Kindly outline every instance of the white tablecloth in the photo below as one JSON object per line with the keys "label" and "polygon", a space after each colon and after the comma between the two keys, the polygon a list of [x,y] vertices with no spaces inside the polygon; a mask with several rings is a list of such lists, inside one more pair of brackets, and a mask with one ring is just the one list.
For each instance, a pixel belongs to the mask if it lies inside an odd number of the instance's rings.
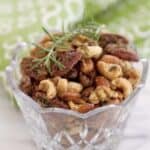
{"label": "white tablecloth", "polygon": [[[0,87],[0,150],[36,150],[36,148],[31,138],[24,120],[20,112],[14,108],[14,107],[10,102],[8,97],[6,93],[2,87]],[[139,98],[136,105],[133,110],[128,122],[127,127],[125,131],[125,137],[122,141],[120,145],[118,150],[149,150],[150,148],[150,75],[149,77],[146,86],[142,91],[139,96]]]}

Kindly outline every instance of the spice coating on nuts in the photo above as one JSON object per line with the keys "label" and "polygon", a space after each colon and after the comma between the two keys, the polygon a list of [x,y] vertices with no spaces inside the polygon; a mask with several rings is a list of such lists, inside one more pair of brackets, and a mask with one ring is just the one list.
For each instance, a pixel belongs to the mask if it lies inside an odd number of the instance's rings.
{"label": "spice coating on nuts", "polygon": [[139,58],[136,52],[129,48],[129,42],[126,37],[117,34],[111,33],[97,33],[97,29],[95,33],[91,33],[91,30],[85,30],[85,35],[83,32],[63,33],[53,33],[52,36],[46,35],[39,43],[35,44],[35,47],[30,50],[30,55],[22,58],[20,65],[22,77],[20,81],[20,89],[25,93],[30,96],[42,107],[57,107],[65,109],[70,109],[77,112],[81,113],[85,113],[92,110],[102,106],[107,105],[113,104],[118,105],[128,97],[133,91],[137,86],[140,81],[141,76],[139,71],[133,65],[131,62],[137,62]]}

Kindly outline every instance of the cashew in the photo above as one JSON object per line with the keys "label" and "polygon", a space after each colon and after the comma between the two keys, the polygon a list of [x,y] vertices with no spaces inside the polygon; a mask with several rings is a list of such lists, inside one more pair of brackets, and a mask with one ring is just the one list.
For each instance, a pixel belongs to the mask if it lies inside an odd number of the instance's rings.
{"label": "cashew", "polygon": [[95,90],[97,97],[98,95],[99,101],[107,101],[108,97],[107,93],[106,92],[104,87],[106,86],[100,87],[100,86],[95,89]]}
{"label": "cashew", "polygon": [[56,88],[54,84],[51,80],[47,79],[48,80],[42,80],[39,85],[39,89],[45,92],[47,92],[47,98],[49,99],[53,99],[56,95],[57,93]]}
{"label": "cashew", "polygon": [[99,46],[87,46],[86,53],[85,53],[87,58],[99,58],[101,56],[102,52],[103,52],[101,47]]}
{"label": "cashew", "polygon": [[135,86],[139,83],[140,79],[140,75],[141,76],[139,71],[132,67],[132,68],[126,70],[126,72],[124,72],[125,77],[127,77],[130,82],[131,83],[133,87],[137,87]]}
{"label": "cashew", "polygon": [[94,69],[94,64],[92,60],[93,59],[83,59],[81,63],[81,71],[86,74],[90,72]]}
{"label": "cashew", "polygon": [[122,70],[120,66],[121,65],[113,64],[109,64],[102,61],[98,61],[97,64],[97,68],[99,72],[100,73],[106,77],[107,78],[111,80],[112,80],[119,77],[123,75]]}
{"label": "cashew", "polygon": [[121,63],[121,59],[118,58],[118,57],[110,55],[104,55],[101,59],[101,61],[104,61],[105,63],[116,64],[120,65]]}
{"label": "cashew", "polygon": [[81,92],[83,88],[82,84],[75,82],[72,81],[68,82],[68,90],[69,92],[73,92],[80,93]]}
{"label": "cashew", "polygon": [[79,108],[79,104],[75,104],[74,102],[70,101],[68,103],[70,108],[73,110],[78,110]]}
{"label": "cashew", "polygon": [[86,104],[75,104],[74,102],[70,101],[69,100],[68,104],[72,110],[74,110],[81,113],[85,113],[93,109],[94,108],[94,104],[84,103]]}
{"label": "cashew", "polygon": [[68,91],[68,80],[63,78],[59,78],[57,84],[57,91],[59,95],[60,95]]}
{"label": "cashew", "polygon": [[124,78],[116,78],[118,79],[114,79],[112,82],[112,85],[117,89],[121,89],[123,92],[124,98],[128,97],[132,92],[133,90],[131,83],[126,79]]}
{"label": "cashew", "polygon": [[96,93],[95,91],[92,91],[89,97],[89,102],[91,102],[93,104],[98,104],[99,102],[99,98]]}

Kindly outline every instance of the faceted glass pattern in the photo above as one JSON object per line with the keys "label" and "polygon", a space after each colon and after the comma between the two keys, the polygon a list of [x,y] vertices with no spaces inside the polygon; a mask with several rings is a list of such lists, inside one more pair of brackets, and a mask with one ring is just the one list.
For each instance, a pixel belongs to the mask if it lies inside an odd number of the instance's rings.
{"label": "faceted glass pattern", "polygon": [[16,99],[19,106],[28,125],[32,135],[33,139],[40,150],[116,150],[118,144],[123,134],[123,131],[129,114],[134,104],[137,99],[137,95],[144,85],[146,81],[146,78],[148,70],[148,61],[144,59],[134,65],[142,72],[142,78],[140,83],[134,91],[122,104],[116,105],[112,105],[96,108],[96,109],[84,114],[79,113],[71,110],[67,110],[59,108],[43,108],[38,104],[31,98],[25,94],[19,89],[18,84],[20,79],[19,64],[20,60],[23,55],[22,55],[26,50],[24,47],[26,43],[19,43],[18,47],[15,49],[11,65],[7,67],[6,71],[6,75],[8,83]]}

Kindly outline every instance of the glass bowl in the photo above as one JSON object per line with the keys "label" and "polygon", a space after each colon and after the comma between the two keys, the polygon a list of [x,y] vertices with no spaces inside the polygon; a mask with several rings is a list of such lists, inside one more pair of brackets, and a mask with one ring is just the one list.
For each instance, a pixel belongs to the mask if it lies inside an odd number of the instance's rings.
{"label": "glass bowl", "polygon": [[118,144],[123,134],[127,119],[137,99],[139,93],[145,84],[148,71],[148,61],[145,59],[141,59],[138,63],[134,64],[141,72],[142,75],[140,83],[130,96],[124,101],[118,105],[113,105],[113,104],[106,106],[97,108],[87,113],[83,114],[71,110],[67,110],[60,108],[43,108],[30,97],[25,94],[20,90],[18,86],[20,79],[21,75],[19,69],[19,64],[22,57],[27,52],[26,43],[19,43],[13,54],[11,65],[6,68],[6,73],[7,81],[14,95],[19,106],[28,125],[34,140],[37,146],[41,150],[116,150]]}

